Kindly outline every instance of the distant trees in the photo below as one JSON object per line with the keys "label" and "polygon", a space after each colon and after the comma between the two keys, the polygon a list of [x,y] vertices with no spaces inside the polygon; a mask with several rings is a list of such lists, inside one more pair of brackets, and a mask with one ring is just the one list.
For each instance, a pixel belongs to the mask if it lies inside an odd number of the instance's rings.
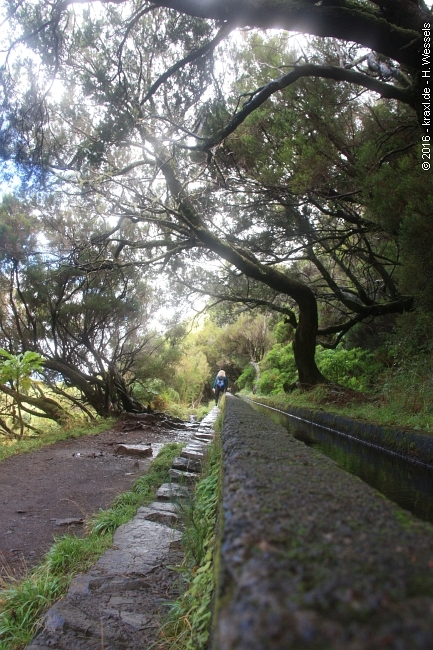
{"label": "distant trees", "polygon": [[[57,404],[54,409],[53,395],[71,402],[90,416],[92,412],[102,415],[112,412],[139,410],[143,407],[133,398],[134,366],[137,356],[149,347],[155,335],[148,327],[151,306],[155,305],[151,290],[133,265],[114,271],[102,268],[87,272],[88,255],[87,244],[80,249],[78,237],[83,241],[88,241],[90,224],[81,224],[73,219],[53,221],[36,218],[33,222],[22,216],[28,208],[17,200],[5,197],[0,212],[0,227],[2,231],[2,245],[0,267],[0,342],[7,353],[34,354],[43,360],[43,365],[38,371],[44,378],[44,388],[51,393],[51,398],[43,395],[43,386],[39,385],[38,407],[43,409],[45,416],[60,420],[65,418],[64,408]],[[8,389],[0,387],[1,391],[12,394]],[[72,234],[73,242],[67,240]],[[31,401],[27,396],[23,401]]]}

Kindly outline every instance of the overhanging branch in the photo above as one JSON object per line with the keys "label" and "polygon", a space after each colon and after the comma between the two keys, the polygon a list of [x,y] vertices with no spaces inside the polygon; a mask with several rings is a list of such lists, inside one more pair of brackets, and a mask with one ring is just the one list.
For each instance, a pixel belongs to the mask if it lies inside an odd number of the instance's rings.
{"label": "overhanging branch", "polygon": [[203,144],[196,145],[193,149],[200,150],[208,150],[216,146],[237,129],[240,124],[272,95],[295,83],[299,79],[305,77],[316,77],[352,83],[363,87],[378,94],[387,99],[394,99],[414,107],[415,99],[410,90],[397,87],[380,81],[372,77],[356,71],[335,66],[307,64],[300,66],[296,66],[290,73],[270,82],[256,91],[251,98],[231,120],[225,127],[216,133],[214,137]]}
{"label": "overhanging branch", "polygon": [[210,42],[195,50],[169,68],[153,83],[140,103],[142,105],[148,101],[153,96],[160,86],[168,80],[174,74],[188,64],[203,56],[212,50],[225,38],[230,34],[234,26],[227,23],[225,23],[214,38]]}

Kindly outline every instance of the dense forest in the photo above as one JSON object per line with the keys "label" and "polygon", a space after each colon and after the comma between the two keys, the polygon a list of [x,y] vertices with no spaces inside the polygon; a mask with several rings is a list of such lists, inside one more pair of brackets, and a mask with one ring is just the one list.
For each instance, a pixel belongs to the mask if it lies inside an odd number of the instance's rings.
{"label": "dense forest", "polygon": [[392,411],[389,422],[422,428],[431,427],[433,274],[432,175],[429,165],[430,138],[422,102],[425,51],[429,54],[431,9],[424,2],[355,0],[261,2],[131,1],[106,3],[42,2],[25,3],[10,1],[3,5],[0,144],[3,196],[0,208],[0,432],[4,440],[42,433],[47,421],[63,425],[71,416],[91,418],[166,407],[180,414],[210,401],[213,378],[221,366],[229,373],[230,388],[288,401],[306,392],[319,402],[341,388],[362,395],[369,405]]}

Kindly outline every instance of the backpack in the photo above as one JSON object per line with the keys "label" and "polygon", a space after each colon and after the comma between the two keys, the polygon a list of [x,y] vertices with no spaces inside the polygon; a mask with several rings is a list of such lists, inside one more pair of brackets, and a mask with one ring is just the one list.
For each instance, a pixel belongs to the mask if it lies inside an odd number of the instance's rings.
{"label": "backpack", "polygon": [[224,378],[218,378],[216,383],[216,387],[221,390],[222,389],[225,387],[225,382]]}

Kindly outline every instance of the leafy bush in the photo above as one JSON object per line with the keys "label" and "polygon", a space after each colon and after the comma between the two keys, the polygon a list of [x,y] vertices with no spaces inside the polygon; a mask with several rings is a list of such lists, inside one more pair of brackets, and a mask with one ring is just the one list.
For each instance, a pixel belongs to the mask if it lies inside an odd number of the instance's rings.
{"label": "leafy bush", "polygon": [[241,390],[246,389],[251,390],[255,381],[256,377],[256,372],[252,364],[248,364],[243,371],[236,381],[237,387]]}
{"label": "leafy bush", "polygon": [[353,348],[349,350],[341,348],[333,350],[318,348],[316,355],[316,361],[319,368],[325,377],[329,380],[335,382],[352,389],[363,391],[371,389],[376,382],[380,373],[384,370],[383,364],[378,360],[374,354],[360,348]]}
{"label": "leafy bush", "polygon": [[[358,348],[348,350],[341,348],[334,350],[325,349],[318,347],[316,354],[316,361],[319,368],[327,379],[352,389],[363,391],[371,389],[384,369],[383,363],[372,353]],[[262,365],[262,374],[258,385],[260,393],[264,395],[276,394],[284,392],[284,385],[294,383],[297,378],[297,371],[291,344],[287,345],[277,344],[268,352]]]}
{"label": "leafy bush", "polygon": [[396,324],[393,335],[390,340],[388,348],[395,364],[399,365],[417,358],[421,361],[431,356],[433,352],[433,324],[431,313],[420,310],[399,315]]}
{"label": "leafy bush", "polygon": [[163,392],[166,387],[165,383],[162,379],[151,377],[153,378],[147,378],[140,382],[136,382],[134,385],[133,390],[134,397],[140,402],[145,403],[153,402],[157,395]]}
{"label": "leafy bush", "polygon": [[259,393],[266,394],[280,393],[284,391],[284,384],[290,384],[297,380],[297,371],[291,344],[285,345],[277,342],[267,354],[261,366],[262,370],[262,374],[258,384],[258,389]]}

